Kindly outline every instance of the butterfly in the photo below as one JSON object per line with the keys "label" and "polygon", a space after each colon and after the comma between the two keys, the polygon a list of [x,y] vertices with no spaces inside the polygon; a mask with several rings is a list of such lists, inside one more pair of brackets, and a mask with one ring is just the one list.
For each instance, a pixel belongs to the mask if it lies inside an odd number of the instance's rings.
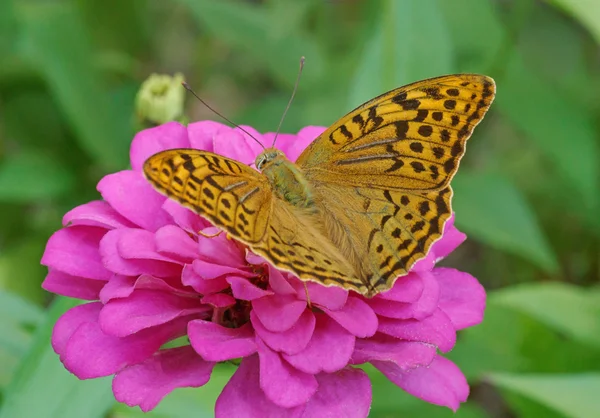
{"label": "butterfly", "polygon": [[468,139],[489,108],[495,96],[495,82],[490,77],[474,74],[457,74],[423,80],[389,91],[359,106],[328,128],[305,149],[294,164],[282,152],[273,147],[265,149],[255,160],[256,170],[242,163],[210,152],[194,149],[173,149],[160,152],[148,158],[143,167],[145,176],[157,190],[202,216],[278,268],[292,273],[302,279],[355,291],[368,297],[390,289],[398,278],[407,274],[415,263],[426,256],[433,243],[441,237],[446,222],[451,215],[451,180],[457,171]]}

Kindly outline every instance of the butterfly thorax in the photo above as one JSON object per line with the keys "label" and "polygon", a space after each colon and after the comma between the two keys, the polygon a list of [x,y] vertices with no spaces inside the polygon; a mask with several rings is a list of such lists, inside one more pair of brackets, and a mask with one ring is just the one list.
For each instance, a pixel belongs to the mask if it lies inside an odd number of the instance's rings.
{"label": "butterfly thorax", "polygon": [[281,198],[294,206],[306,208],[314,206],[314,204],[312,192],[309,185],[298,166],[288,160],[282,152],[274,148],[268,148],[257,157],[255,162],[256,166],[268,179],[275,193]]}

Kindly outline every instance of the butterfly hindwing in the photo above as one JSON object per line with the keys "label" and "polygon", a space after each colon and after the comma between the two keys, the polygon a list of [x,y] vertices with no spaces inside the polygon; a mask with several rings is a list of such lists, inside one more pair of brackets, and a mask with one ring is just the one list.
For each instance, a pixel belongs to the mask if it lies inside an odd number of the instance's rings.
{"label": "butterfly hindwing", "polygon": [[145,176],[157,190],[206,218],[214,224],[222,228],[237,239],[247,243],[257,242],[261,240],[269,223],[272,203],[272,194],[271,187],[265,177],[242,163],[208,152],[191,149],[174,149],[156,153],[146,161],[143,168]]}
{"label": "butterfly hindwing", "polygon": [[[328,220],[330,236],[337,248],[341,248],[348,261],[354,268],[360,283],[367,283],[368,294],[373,294],[390,289],[397,278],[408,273],[415,263],[426,256],[432,244],[442,236],[444,225],[451,215],[451,204],[452,191],[449,186],[439,191],[400,191],[358,187],[343,187],[327,185],[316,191],[320,196],[320,211]],[[338,223],[342,224],[343,230],[335,231]]]}
{"label": "butterfly hindwing", "polygon": [[492,79],[483,75],[461,74],[439,77],[414,83],[388,92],[362,105],[338,121],[317,138],[300,156],[296,162],[305,172],[308,179],[386,189],[421,190],[435,190],[445,187],[457,170],[465,149],[465,144],[475,127],[485,115],[495,95],[495,85]]}

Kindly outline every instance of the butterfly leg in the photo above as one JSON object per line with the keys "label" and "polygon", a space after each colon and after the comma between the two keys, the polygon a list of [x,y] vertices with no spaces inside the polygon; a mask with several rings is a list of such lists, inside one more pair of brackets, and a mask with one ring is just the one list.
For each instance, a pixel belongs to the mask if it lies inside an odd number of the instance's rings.
{"label": "butterfly leg", "polygon": [[209,234],[205,233],[202,231],[197,231],[199,232],[197,233],[206,238],[214,238],[219,236],[223,231],[221,230],[214,234]]}

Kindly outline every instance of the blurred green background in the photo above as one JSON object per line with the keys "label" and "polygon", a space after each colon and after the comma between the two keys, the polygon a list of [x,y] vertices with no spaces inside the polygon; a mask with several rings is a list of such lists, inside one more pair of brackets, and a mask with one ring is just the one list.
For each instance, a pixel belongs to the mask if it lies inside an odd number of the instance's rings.
{"label": "blurred green background", "polygon": [[[357,105],[382,92],[419,79],[455,72],[480,72],[496,78],[498,94],[490,113],[476,131],[454,185],[456,221],[470,238],[444,263],[474,274],[488,289],[488,306],[483,324],[460,333],[457,346],[449,355],[467,375],[472,388],[470,400],[459,409],[457,417],[600,417],[600,186],[600,125],[600,2],[592,0],[378,0],[265,0],[261,1],[169,0],[64,0],[44,1],[0,0],[0,417],[138,417],[142,412],[114,403],[108,379],[80,382],[63,369],[48,341],[55,318],[77,302],[61,298],[54,300],[40,288],[46,270],[38,264],[47,238],[59,227],[62,215],[74,206],[99,197],[94,185],[105,174],[128,167],[128,148],[137,125],[133,100],[141,83],[151,72],[182,73],[200,95],[232,120],[266,131],[274,131],[293,87],[300,55],[306,56],[306,65],[296,98],[282,129],[293,133],[305,125],[328,125]],[[149,417],[212,416],[214,401],[231,371],[221,367],[206,388],[175,391]],[[450,418],[451,412],[410,397],[374,372],[373,417],[421,416]],[[189,95],[186,112],[190,120],[219,119]]]}

